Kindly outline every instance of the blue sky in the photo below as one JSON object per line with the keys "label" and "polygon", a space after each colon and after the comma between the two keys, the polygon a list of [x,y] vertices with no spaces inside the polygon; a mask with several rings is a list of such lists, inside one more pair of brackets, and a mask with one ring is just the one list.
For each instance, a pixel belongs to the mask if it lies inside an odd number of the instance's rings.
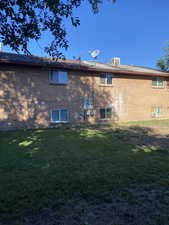
{"label": "blue sky", "polygon": [[[156,60],[164,55],[163,48],[169,39],[169,0],[158,1],[160,0],[119,0],[114,4],[110,1],[105,0],[103,4],[100,6],[100,10],[98,14],[93,14],[87,0],[78,8],[74,12],[74,14],[80,17],[81,25],[77,28],[72,27],[67,21],[65,25],[67,29],[68,35],[67,37],[70,42],[70,46],[67,52],[63,51],[67,59],[70,58],[81,56],[83,60],[92,60],[88,52],[95,49],[99,49],[101,52],[97,60],[103,62],[110,62],[112,57],[121,57],[121,64],[129,64],[155,67]],[[29,46],[32,53],[41,56],[46,56],[40,48],[34,41],[31,41]],[[39,43],[42,48],[50,42],[50,34],[45,33]],[[4,47],[5,51],[10,51],[9,47]]]}

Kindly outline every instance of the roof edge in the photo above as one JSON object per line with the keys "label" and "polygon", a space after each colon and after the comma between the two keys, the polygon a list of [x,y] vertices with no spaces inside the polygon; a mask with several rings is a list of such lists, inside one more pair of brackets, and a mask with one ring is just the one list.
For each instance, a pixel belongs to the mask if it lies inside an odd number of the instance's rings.
{"label": "roof edge", "polygon": [[54,64],[34,63],[28,62],[30,63],[21,62],[17,62],[13,61],[13,62],[5,60],[0,60],[0,64],[5,64],[3,63],[13,65],[19,66],[18,65],[26,66],[43,67],[51,68],[62,69],[72,70],[75,71],[75,70],[84,72],[101,73],[109,73],[113,74],[128,75],[136,75],[148,77],[169,77],[169,73],[162,73],[164,74],[158,73],[154,73],[138,72],[133,71],[117,70],[99,69],[92,68],[88,68],[84,66],[78,66],[80,67],[68,65],[64,65],[64,63],[59,63],[58,65]]}
{"label": "roof edge", "polygon": [[[2,58],[0,58],[0,64],[16,65],[17,66],[21,65],[24,66],[46,67],[51,68],[66,69],[75,71],[75,70],[84,72],[101,73],[123,74],[126,75],[137,75],[144,76],[149,77],[147,76],[154,77],[156,76],[161,77],[169,77],[169,73],[160,71],[155,73],[156,72],[150,73],[152,72],[146,72],[134,71],[126,70],[120,69],[122,70],[116,70],[96,68],[89,67],[82,63],[84,62],[82,60],[81,63],[78,61],[77,62],[74,60],[67,60],[67,62],[63,60],[53,60],[49,58],[42,57],[36,56],[27,56],[25,57],[32,58],[30,57],[35,58],[41,60],[38,62],[34,62],[18,60],[12,59],[13,60]],[[11,53],[7,53],[3,52],[2,54],[7,55],[24,56],[26,55],[22,55]]]}

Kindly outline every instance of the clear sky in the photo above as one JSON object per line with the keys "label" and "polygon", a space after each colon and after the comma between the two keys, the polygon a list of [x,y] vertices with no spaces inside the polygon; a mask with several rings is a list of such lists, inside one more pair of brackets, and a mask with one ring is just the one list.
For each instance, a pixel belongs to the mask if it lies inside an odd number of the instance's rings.
{"label": "clear sky", "polygon": [[[65,24],[68,34],[68,40],[71,42],[68,51],[64,52],[66,58],[71,58],[81,56],[82,60],[92,60],[88,52],[92,50],[99,49],[101,52],[98,58],[98,61],[105,62],[110,62],[112,57],[121,57],[121,64],[129,64],[155,67],[156,61],[159,57],[163,56],[163,49],[162,49],[169,40],[169,0],[119,0],[114,4],[110,1],[105,0],[103,4],[100,7],[100,12],[94,15],[92,12],[87,0],[78,8],[74,12],[74,14],[80,17],[81,25],[77,28],[72,27],[69,23]],[[43,56],[45,55],[39,46],[33,41],[31,41],[29,46],[32,54]],[[50,34],[45,33],[39,43],[42,48],[50,42]],[[9,47],[4,47],[5,51],[10,51]]]}

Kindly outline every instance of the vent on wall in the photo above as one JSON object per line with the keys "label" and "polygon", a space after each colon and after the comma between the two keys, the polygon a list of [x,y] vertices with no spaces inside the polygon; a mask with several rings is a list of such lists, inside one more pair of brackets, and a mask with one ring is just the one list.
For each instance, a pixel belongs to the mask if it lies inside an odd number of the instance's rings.
{"label": "vent on wall", "polygon": [[118,57],[114,57],[113,59],[112,57],[111,63],[115,66],[121,65],[120,64],[120,58]]}

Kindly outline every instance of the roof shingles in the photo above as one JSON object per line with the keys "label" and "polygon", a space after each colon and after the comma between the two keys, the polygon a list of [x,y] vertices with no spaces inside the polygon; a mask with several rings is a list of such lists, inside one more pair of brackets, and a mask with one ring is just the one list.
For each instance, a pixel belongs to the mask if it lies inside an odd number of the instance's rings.
{"label": "roof shingles", "polygon": [[91,61],[69,60],[47,58],[43,57],[22,55],[21,54],[17,54],[2,52],[0,52],[0,63],[3,64],[23,65],[30,66],[44,66],[58,68],[68,69],[73,70],[77,70],[89,72],[101,72],[119,74],[133,75],[152,76],[158,76],[169,77],[169,73],[167,73],[157,70],[149,68],[136,66],[125,65],[121,65],[115,66],[112,64],[107,64],[96,62]]}

